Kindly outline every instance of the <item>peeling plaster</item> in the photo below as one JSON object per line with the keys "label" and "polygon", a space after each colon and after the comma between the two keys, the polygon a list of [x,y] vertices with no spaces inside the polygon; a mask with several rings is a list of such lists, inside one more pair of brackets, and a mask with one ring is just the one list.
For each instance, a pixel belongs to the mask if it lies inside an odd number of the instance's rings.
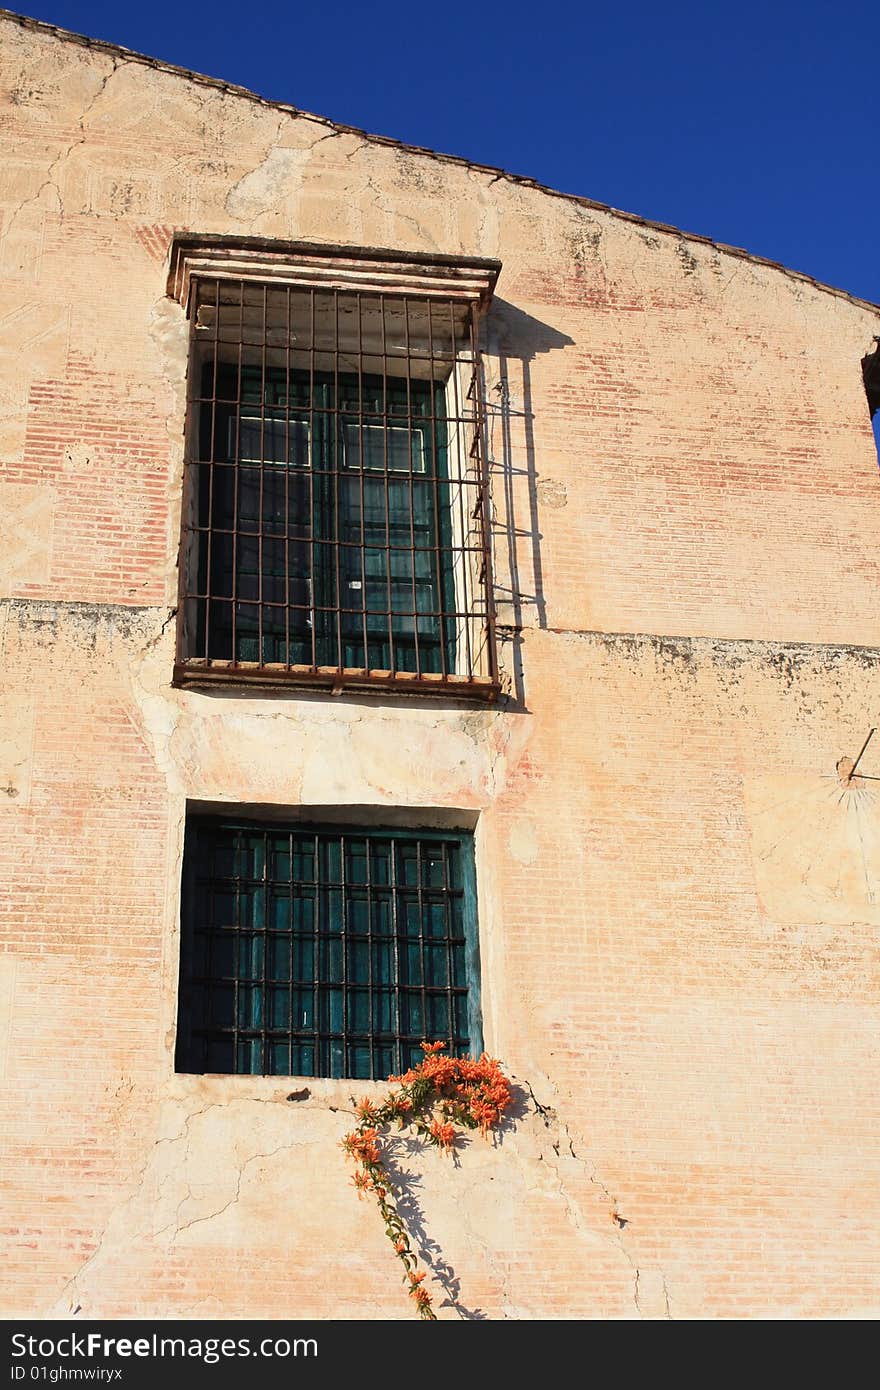
{"label": "peeling plaster", "polygon": [[260,164],[234,184],[227,195],[225,202],[226,211],[239,221],[250,222],[285,203],[301,185],[302,173],[311,156],[311,147],[295,148],[273,146]]}
{"label": "peeling plaster", "polygon": [[[254,1098],[212,1103],[183,1115],[183,1122],[172,1135],[161,1135],[152,1145],[133,1188],[111,1212],[101,1232],[95,1250],[64,1287],[46,1316],[67,1317],[77,1308],[89,1316],[89,1281],[99,1281],[105,1266],[111,1266],[116,1255],[142,1240],[170,1245],[191,1229],[220,1218],[240,1201],[247,1177],[257,1164],[312,1140],[313,1136],[280,1135],[288,1117],[282,1106]],[[158,1122],[160,1131],[180,1117],[180,1106],[172,1101],[164,1106]],[[233,1135],[229,1145],[217,1141],[216,1122],[221,1119],[220,1136]],[[261,1107],[270,1105],[275,1113],[267,1117]]]}
{"label": "peeling plaster", "polygon": [[[102,1289],[135,1250],[141,1260],[161,1261],[181,1245],[205,1252],[217,1245],[234,1250],[290,1203],[328,1232],[327,1249],[343,1247],[353,1223],[361,1224],[363,1213],[355,1199],[331,1203],[321,1196],[324,1186],[350,1192],[344,1158],[330,1171],[316,1171],[305,1157],[284,1161],[298,1150],[334,1152],[353,1112],[349,1105],[329,1104],[331,1093],[341,1095],[352,1083],[316,1082],[318,1091],[291,1109],[283,1093],[231,1097],[224,1078],[176,1078],[166,1085],[166,1096],[156,1112],[156,1136],[138,1173],[104,1220],[94,1248],[44,1313],[47,1317],[102,1316]],[[468,1307],[468,1287],[457,1271],[462,1238],[469,1249],[468,1273],[474,1277],[474,1258],[500,1293],[500,1317],[519,1320],[539,1317],[541,1295],[514,1259],[521,1233],[502,1218],[511,1204],[533,1221],[566,1222],[575,1238],[567,1256],[573,1289],[581,1289],[595,1260],[620,1262],[619,1290],[631,1289],[629,1317],[670,1316],[665,1278],[659,1270],[640,1267],[611,1218],[613,1199],[597,1178],[592,1164],[576,1152],[568,1130],[551,1108],[538,1102],[529,1084],[515,1086],[522,1099],[517,1117],[507,1123],[493,1146],[473,1138],[460,1152],[452,1169],[432,1150],[405,1137],[388,1136],[389,1154],[400,1206],[422,1258],[445,1297],[439,1308],[460,1319],[481,1315]],[[377,1298],[394,1278],[394,1266],[373,1211],[362,1232],[376,1266]],[[597,1189],[597,1203],[584,1203],[584,1183]],[[246,1078],[265,1092],[268,1079]],[[308,1231],[298,1230],[298,1240],[309,1240]],[[622,1301],[617,1315],[629,1315]],[[223,1100],[209,1097],[226,1090]]]}

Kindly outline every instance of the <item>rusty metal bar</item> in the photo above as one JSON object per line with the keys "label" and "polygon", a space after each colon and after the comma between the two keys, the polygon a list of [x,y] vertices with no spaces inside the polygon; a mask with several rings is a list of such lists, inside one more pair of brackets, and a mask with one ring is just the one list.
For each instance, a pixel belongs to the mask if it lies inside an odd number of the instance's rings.
{"label": "rusty metal bar", "polygon": [[[413,466],[412,456],[413,432],[412,379],[411,374],[412,364],[409,313],[410,300],[403,299],[404,315],[406,362],[406,389],[409,459],[409,474],[408,491],[409,495],[410,567],[411,573],[413,645],[416,675],[421,674],[418,632],[418,610],[415,576],[416,567],[415,554],[415,506]],[[394,617],[393,612],[389,617],[389,626],[393,626]]]}
{"label": "rusty metal bar", "polygon": [[[456,495],[459,531],[459,540],[457,560],[460,564],[461,576],[461,600],[459,604],[458,583],[456,578],[456,626],[460,617],[464,618],[461,624],[465,641],[465,672],[474,675],[473,648],[471,630],[471,605],[472,584],[470,552],[468,547],[469,529],[469,508],[464,501],[467,496],[467,458],[464,421],[462,427],[456,431],[456,460],[457,486]],[[460,370],[457,362],[453,367],[452,375],[456,420],[463,416],[463,410],[460,393]],[[451,330],[455,334],[454,308],[450,303]],[[471,423],[468,416],[466,423]]]}
{"label": "rusty metal bar", "polygon": [[338,405],[339,401],[339,291],[333,290],[334,316],[333,384],[334,390],[334,404],[332,438],[332,453],[329,465],[333,482],[333,542],[334,594],[335,600],[334,617],[336,637],[337,660],[336,665],[338,672],[344,669],[343,657],[341,588],[339,483],[340,446]]}
{"label": "rusty metal bar", "polygon": [[286,286],[285,381],[285,432],[284,503],[285,609],[285,664],[289,667],[291,663],[290,640],[290,475],[291,457],[290,438],[291,404],[290,348],[292,335],[291,314],[291,296],[290,287]]}
{"label": "rusty metal bar", "polygon": [[[388,417],[388,370],[386,316],[386,300],[384,294],[380,298],[380,308],[382,363],[383,465],[384,481],[385,543],[384,563],[387,594],[387,610],[390,614],[393,609],[391,574],[390,494],[389,484],[388,435],[387,421]],[[397,669],[395,657],[393,622],[389,621],[388,628],[389,658],[389,669],[393,676]]]}
{"label": "rusty metal bar", "polygon": [[[448,674],[446,644],[446,620],[444,593],[445,567],[445,552],[442,544],[439,469],[440,454],[437,445],[436,384],[434,356],[433,306],[430,299],[427,303],[429,356],[431,360],[429,384],[430,388],[430,448],[433,496],[433,516],[435,575],[436,588],[434,607],[437,611],[431,615],[437,622],[441,663],[441,672],[444,677]],[[446,466],[447,476],[449,467],[448,402],[442,419],[445,433]],[[453,332],[451,341],[454,348],[455,337]]]}
{"label": "rusty metal bar", "polygon": [[358,346],[357,361],[358,395],[358,438],[360,459],[359,478],[360,529],[361,537],[360,560],[363,651],[363,668],[368,673],[370,668],[367,605],[366,554],[367,545],[365,483],[366,466],[365,462],[364,407],[363,384],[363,337],[362,298],[360,292],[356,294]]}
{"label": "rusty metal bar", "polygon": [[848,776],[847,781],[851,781],[855,775],[864,778],[868,775],[862,774],[858,774],[856,770],[864,754],[871,739],[876,731],[876,727],[872,727],[869,732],[851,769]]}
{"label": "rusty metal bar", "polygon": [[318,625],[316,583],[315,495],[314,490],[316,450],[315,443],[315,292],[313,287],[309,290],[310,300],[309,369],[309,431],[307,445],[307,456],[309,487],[309,536],[310,570],[309,587],[312,669],[317,671],[317,629]]}
{"label": "rusty metal bar", "polygon": [[493,572],[488,457],[485,434],[485,425],[477,317],[472,309],[470,316],[470,322],[475,421],[475,437],[478,454],[480,485],[480,506],[483,560],[482,579],[482,593],[485,606],[485,630],[490,680],[497,685],[499,678],[495,624]]}

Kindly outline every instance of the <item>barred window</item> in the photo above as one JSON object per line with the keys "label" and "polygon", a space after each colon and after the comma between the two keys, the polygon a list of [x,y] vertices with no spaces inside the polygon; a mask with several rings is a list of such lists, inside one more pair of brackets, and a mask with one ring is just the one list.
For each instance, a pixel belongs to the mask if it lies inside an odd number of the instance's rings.
{"label": "barred window", "polygon": [[349,285],[334,263],[336,284],[328,285],[305,257],[310,283],[280,283],[192,269],[185,294],[192,330],[176,682],[223,679],[393,688],[494,697],[498,687],[491,588],[489,499],[483,447],[477,317],[481,301],[473,285],[463,293],[451,266],[427,282],[419,264],[383,288],[372,288],[375,270]]}
{"label": "barred window", "polygon": [[177,1071],[385,1079],[420,1060],[422,1039],[444,1039],[457,1056],[481,1051],[478,948],[472,836],[461,832],[311,826],[195,817],[188,822],[184,864]]}

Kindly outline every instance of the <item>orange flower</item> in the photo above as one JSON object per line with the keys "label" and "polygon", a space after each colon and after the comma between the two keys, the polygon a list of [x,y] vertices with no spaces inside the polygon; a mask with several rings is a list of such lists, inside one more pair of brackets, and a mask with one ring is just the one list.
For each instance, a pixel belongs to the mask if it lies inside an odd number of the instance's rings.
{"label": "orange flower", "polygon": [[353,1183],[358,1193],[359,1198],[368,1193],[374,1190],[373,1182],[369,1175],[362,1170],[357,1170],[353,1176]]}
{"label": "orange flower", "polygon": [[419,1072],[413,1069],[409,1069],[404,1073],[400,1075],[390,1075],[388,1079],[389,1083],[397,1085],[408,1085],[418,1078]]}
{"label": "orange flower", "polygon": [[358,1103],[356,1109],[358,1117],[362,1121],[371,1120],[375,1118],[376,1112],[376,1108],[372,1101],[368,1098],[362,1098]]}
{"label": "orange flower", "polygon": [[426,1271],[416,1273],[409,1270],[408,1275],[410,1284],[414,1290],[419,1285],[420,1285],[426,1277]]}
{"label": "orange flower", "polygon": [[379,1162],[380,1151],[377,1132],[375,1128],[369,1128],[362,1131],[360,1137],[360,1152],[364,1161],[372,1163]]}
{"label": "orange flower", "polygon": [[378,1134],[375,1128],[368,1128],[362,1131],[354,1131],[343,1138],[341,1145],[345,1152],[365,1165],[374,1165],[379,1162],[381,1155]]}
{"label": "orange flower", "polygon": [[456,1131],[454,1125],[450,1123],[442,1123],[435,1120],[430,1127],[429,1131],[432,1137],[442,1149],[451,1150],[454,1144],[456,1136]]}
{"label": "orange flower", "polygon": [[457,1060],[450,1057],[440,1056],[432,1052],[426,1056],[419,1070],[421,1076],[430,1079],[437,1088],[442,1090],[454,1083],[458,1069]]}
{"label": "orange flower", "polygon": [[403,1237],[399,1237],[394,1244],[395,1251],[399,1254],[404,1253],[407,1249],[407,1242]]}
{"label": "orange flower", "polygon": [[426,1289],[416,1286],[409,1290],[410,1296],[413,1297],[420,1311],[424,1308],[429,1307],[431,1303],[431,1297]]}
{"label": "orange flower", "polygon": [[422,1050],[427,1054],[433,1054],[444,1050],[448,1044],[444,1041],[437,1041],[430,1043],[423,1041],[420,1045]]}

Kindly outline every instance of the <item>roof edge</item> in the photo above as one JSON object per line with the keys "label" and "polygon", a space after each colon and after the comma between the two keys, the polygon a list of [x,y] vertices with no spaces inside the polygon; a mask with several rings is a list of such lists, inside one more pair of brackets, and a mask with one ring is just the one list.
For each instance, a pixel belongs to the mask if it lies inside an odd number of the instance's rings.
{"label": "roof edge", "polygon": [[10,20],[23,28],[146,66],[246,99],[261,106],[320,124],[341,135],[349,134],[374,144],[428,157],[491,176],[492,183],[501,180],[604,213],[649,229],[712,248],[724,254],[781,272],[786,276],[876,313],[880,312],[880,305],[743,248],[719,242],[709,237],[650,219],[577,194],[567,193],[544,184],[534,178],[424,147],[413,145],[391,137],[375,134],[296,107],[291,104],[270,100],[244,87],[181,67],[104,40],[96,39],[0,7],[0,19]]}

